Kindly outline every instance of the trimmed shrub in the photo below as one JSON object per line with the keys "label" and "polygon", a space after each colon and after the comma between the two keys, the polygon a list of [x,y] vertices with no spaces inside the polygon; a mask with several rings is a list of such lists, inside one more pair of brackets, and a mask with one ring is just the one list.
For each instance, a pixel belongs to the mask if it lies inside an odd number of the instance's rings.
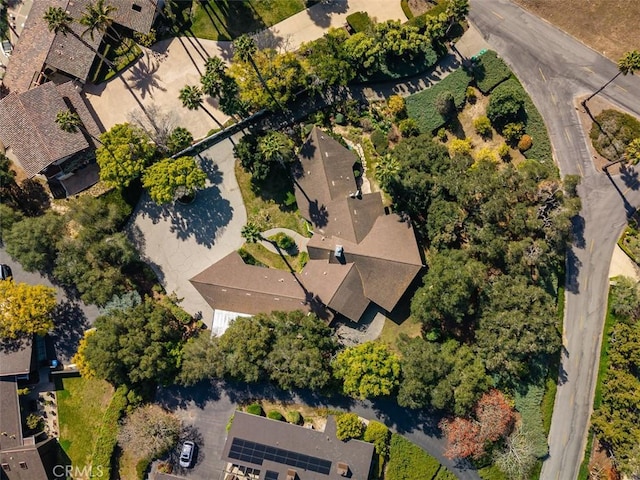
{"label": "trimmed shrub", "polygon": [[351,439],[358,439],[362,438],[365,428],[363,423],[356,413],[345,413],[336,417],[337,430],[336,435],[339,440],[344,441]]}
{"label": "trimmed shrub", "polygon": [[596,123],[593,124],[590,132],[590,136],[593,145],[599,154],[611,161],[619,160],[624,153],[627,147],[632,141],[640,136],[640,121],[628,114],[612,109],[608,109],[603,111],[595,117]]}
{"label": "trimmed shrub", "polygon": [[520,139],[524,133],[524,124],[520,122],[513,122],[505,125],[501,132],[506,141],[511,144],[516,144]]}
{"label": "trimmed shrub", "polygon": [[456,138],[451,141],[449,145],[449,151],[451,156],[458,155],[466,155],[470,154],[472,146],[470,139],[458,139]]}
{"label": "trimmed shrub", "polygon": [[341,113],[337,113],[334,119],[335,123],[338,125],[342,125],[346,124],[344,115]]}
{"label": "trimmed shrub", "polygon": [[173,155],[189,147],[193,142],[193,136],[189,130],[183,127],[175,127],[172,131],[167,139],[167,147],[169,155]]}
{"label": "trimmed shrub", "polygon": [[399,95],[393,95],[388,98],[387,103],[388,108],[390,113],[396,118],[406,118],[406,108],[405,101],[403,97]]}
{"label": "trimmed shrub", "polygon": [[400,435],[395,433],[391,435],[389,458],[385,476],[385,480],[412,480],[416,478],[416,473],[419,472],[420,478],[427,479],[432,479],[438,472],[441,467],[440,463],[434,458],[429,455],[419,447]]}
{"label": "trimmed shrub", "polygon": [[289,423],[296,425],[303,425],[304,421],[304,420],[300,412],[296,411],[291,411],[286,414],[286,418]]}
{"label": "trimmed shrub", "polygon": [[478,151],[475,155],[475,160],[478,162],[490,161],[491,162],[497,162],[496,153],[492,149],[488,147],[484,147]]}
{"label": "trimmed shrub", "polygon": [[480,56],[477,63],[473,70],[474,78],[477,86],[480,91],[485,94],[507,79],[511,77],[512,73],[508,66],[497,55],[496,51],[488,51]]}
{"label": "trimmed shrub", "polygon": [[378,154],[383,155],[386,151],[388,147],[388,140],[386,135],[381,130],[377,129],[372,132],[371,136],[371,140],[375,150]]}
{"label": "trimmed shrub", "polygon": [[406,104],[407,112],[409,117],[415,119],[422,133],[431,133],[446,124],[447,119],[438,112],[435,107],[436,100],[441,93],[447,91],[451,92],[456,110],[464,104],[466,97],[466,90],[471,80],[470,74],[465,69],[458,69],[430,88],[418,93],[412,95],[406,98]]}
{"label": "trimmed shrub", "polygon": [[407,118],[400,121],[398,127],[402,136],[402,137],[406,138],[419,135],[420,131],[417,124],[415,120],[411,118]]}
{"label": "trimmed shrub", "polygon": [[271,237],[270,236],[270,240],[274,241],[279,248],[286,251],[292,249],[296,244],[294,239],[288,235],[282,232],[281,232]]}
{"label": "trimmed shrub", "polygon": [[509,159],[510,155],[510,149],[508,145],[504,143],[497,149],[498,156],[503,160],[505,160]]}
{"label": "trimmed shrub", "polygon": [[518,143],[518,149],[522,152],[524,152],[528,150],[532,147],[533,141],[531,136],[527,134],[524,134],[520,139]]}
{"label": "trimmed shrub", "polygon": [[454,99],[453,95],[450,91],[447,90],[440,92],[436,98],[435,105],[436,110],[446,119],[450,119],[456,110],[454,103]]}
{"label": "trimmed shrub", "polygon": [[486,137],[490,136],[492,132],[492,128],[490,120],[485,116],[481,116],[474,119],[473,122],[474,128],[478,134],[482,136],[482,137]]}
{"label": "trimmed shrub", "polygon": [[246,411],[247,413],[259,416],[264,416],[264,411],[262,407],[259,403],[253,403],[255,404],[251,404],[246,407]]}
{"label": "trimmed shrub", "polygon": [[351,14],[346,17],[346,21],[350,28],[356,33],[361,32],[365,32],[373,26],[373,23],[369,16],[367,12],[356,12]]}
{"label": "trimmed shrub", "polygon": [[385,425],[376,421],[370,421],[365,430],[363,438],[365,442],[373,443],[378,454],[386,458],[389,453],[389,442],[391,433]]}
{"label": "trimmed shrub", "polygon": [[272,410],[267,413],[267,418],[274,420],[281,421],[285,421],[285,417],[278,411],[274,410]]}
{"label": "trimmed shrub", "polygon": [[477,93],[474,87],[468,86],[466,90],[466,100],[471,103],[475,102],[477,98]]}
{"label": "trimmed shrub", "polygon": [[523,110],[525,94],[518,82],[514,80],[510,80],[503,83],[496,87],[492,93],[487,108],[487,115],[493,125],[498,128],[502,127],[508,123],[513,122],[518,120]]}

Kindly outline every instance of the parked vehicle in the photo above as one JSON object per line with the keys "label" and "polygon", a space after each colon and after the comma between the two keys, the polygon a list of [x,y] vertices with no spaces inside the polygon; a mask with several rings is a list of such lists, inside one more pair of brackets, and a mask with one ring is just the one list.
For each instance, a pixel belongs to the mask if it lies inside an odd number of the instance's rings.
{"label": "parked vehicle", "polygon": [[2,42],[0,42],[0,49],[1,47],[3,53],[6,57],[10,57],[13,49],[11,42],[8,40],[2,40]]}
{"label": "parked vehicle", "polygon": [[194,442],[190,441],[185,441],[182,447],[179,463],[181,467],[187,468],[191,467],[192,462],[195,448]]}
{"label": "parked vehicle", "polygon": [[0,280],[6,280],[10,278],[12,278],[12,271],[10,267],[8,265],[4,264],[0,264]]}

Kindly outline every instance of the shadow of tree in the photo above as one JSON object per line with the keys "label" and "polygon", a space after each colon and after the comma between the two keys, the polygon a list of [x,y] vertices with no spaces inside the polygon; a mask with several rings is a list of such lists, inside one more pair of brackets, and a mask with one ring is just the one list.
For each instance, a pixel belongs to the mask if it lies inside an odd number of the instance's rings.
{"label": "shadow of tree", "polygon": [[160,62],[154,57],[146,53],[144,58],[135,63],[130,69],[130,74],[127,79],[132,89],[138,90],[143,99],[148,95],[153,98],[153,91],[157,89],[163,92],[168,90],[160,84],[156,75],[160,66]]}
{"label": "shadow of tree", "polygon": [[50,334],[55,351],[56,356],[64,361],[70,360],[77,350],[78,343],[83,337],[85,332],[90,325],[88,319],[78,303],[72,302],[67,300],[62,302],[57,305],[52,315],[55,327]]}
{"label": "shadow of tree", "polygon": [[579,293],[580,287],[578,279],[579,271],[582,266],[582,263],[574,251],[574,247],[570,247],[567,251],[566,268],[566,283],[565,287],[567,291],[575,294]]}
{"label": "shadow of tree", "polygon": [[585,220],[583,216],[579,215],[575,215],[571,220],[572,230],[571,229],[573,243],[576,247],[581,249],[585,248],[586,244],[584,235],[585,227]]}
{"label": "shadow of tree", "polygon": [[176,203],[168,205],[157,205],[149,200],[142,209],[142,215],[150,217],[155,224],[161,221],[170,222],[170,232],[176,235],[177,239],[186,240],[192,237],[197,243],[208,247],[213,246],[217,235],[222,232],[233,216],[233,209],[229,201],[222,197],[218,187],[222,182],[222,173],[211,159],[199,155],[198,159],[201,166],[208,176],[208,185],[203,189],[198,191],[195,200],[187,205]]}
{"label": "shadow of tree", "polygon": [[325,0],[307,9],[306,11],[311,20],[320,27],[327,28],[331,25],[331,18],[333,14],[347,13],[349,4],[347,0]]}
{"label": "shadow of tree", "polygon": [[624,164],[623,163],[620,170],[621,178],[622,180],[627,187],[635,191],[640,187],[639,173],[632,167]]}

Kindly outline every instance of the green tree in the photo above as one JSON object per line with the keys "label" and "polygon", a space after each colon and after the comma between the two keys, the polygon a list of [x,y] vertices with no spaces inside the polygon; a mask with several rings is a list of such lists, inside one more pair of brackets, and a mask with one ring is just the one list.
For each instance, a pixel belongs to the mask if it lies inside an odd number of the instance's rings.
{"label": "green tree", "polygon": [[96,151],[96,160],[100,167],[100,178],[109,187],[123,188],[128,186],[132,181],[140,177],[145,169],[151,162],[156,154],[156,147],[150,140],[143,130],[128,123],[114,125],[111,129],[100,136],[101,144]]}
{"label": "green tree", "polygon": [[491,94],[486,113],[491,122],[495,127],[500,128],[504,126],[508,123],[517,121],[524,106],[524,100],[522,97],[521,89],[516,80],[507,80],[496,87]]}
{"label": "green tree", "polygon": [[343,381],[343,392],[347,395],[357,398],[363,399],[381,396],[391,395],[399,383],[400,371],[400,363],[398,357],[384,344],[373,342],[367,342],[357,346],[348,348],[339,353],[333,362],[334,376]]}
{"label": "green tree", "polygon": [[440,329],[448,332],[452,332],[461,327],[465,321],[473,317],[478,305],[480,290],[485,284],[487,273],[486,266],[471,257],[466,251],[460,250],[441,251],[431,256],[429,263],[429,269],[423,280],[424,285],[415,294],[411,303],[411,311],[413,316],[424,324],[426,329]]}
{"label": "green tree", "polygon": [[54,327],[51,314],[56,305],[56,292],[54,288],[40,285],[31,285],[24,283],[16,283],[11,279],[0,281],[0,297],[2,301],[2,309],[0,309],[0,339],[13,339],[23,336],[35,334],[44,335]]}
{"label": "green tree", "polygon": [[239,317],[233,320],[219,340],[219,347],[225,362],[225,374],[245,382],[256,382],[268,378],[266,363],[274,338],[274,333],[272,329],[272,324],[266,315],[252,317]]}
{"label": "green tree", "polygon": [[553,298],[540,287],[528,284],[525,278],[507,276],[503,275],[493,281],[487,293],[488,301],[482,312],[476,333],[476,348],[479,354],[485,361],[488,370],[503,384],[511,385],[516,383],[527,374],[532,373],[532,369],[542,357],[558,351],[562,342],[557,327],[557,319]]}
{"label": "green tree", "polygon": [[15,171],[11,169],[11,160],[7,156],[0,152],[0,190],[14,184],[16,175]]}
{"label": "green tree", "polygon": [[224,129],[224,125],[204,106],[203,98],[203,92],[201,88],[195,85],[187,85],[180,90],[179,97],[184,107],[190,110],[194,110],[201,109],[218,125],[220,129]]}
{"label": "green tree", "polygon": [[625,75],[632,74],[639,70],[640,70],[640,51],[636,50],[625,52],[623,55],[617,62],[618,72],[608,81],[581,103],[584,107],[587,102],[606,88],[610,84],[614,81],[621,75]]}
{"label": "green tree", "polygon": [[365,426],[356,413],[344,413],[336,416],[336,424],[337,428],[336,433],[337,438],[342,441],[346,441],[352,439],[362,439],[365,430]]}
{"label": "green tree", "polygon": [[3,240],[6,246],[7,253],[20,262],[24,269],[31,272],[38,271],[48,271],[53,267],[57,253],[56,242],[62,235],[64,224],[62,217],[54,212],[50,211],[39,217],[28,217],[14,224],[6,235],[3,234]]}
{"label": "green tree", "polygon": [[453,95],[451,91],[445,90],[440,93],[436,98],[435,103],[435,107],[439,114],[446,119],[451,119],[456,110],[454,99]]}
{"label": "green tree", "polygon": [[193,136],[189,130],[183,127],[175,127],[171,132],[167,140],[167,147],[169,155],[174,155],[184,150],[193,144]]}
{"label": "green tree", "polygon": [[207,175],[198,165],[193,157],[188,156],[184,156],[176,159],[168,158],[155,163],[146,169],[142,178],[143,186],[148,189],[151,199],[158,204],[168,203],[181,197],[193,195],[196,190],[204,187],[207,179]]}
{"label": "green tree", "polygon": [[388,457],[389,453],[389,444],[391,433],[389,429],[383,424],[376,421],[370,420],[364,433],[363,440],[374,444],[376,452],[383,457]]}
{"label": "green tree", "polygon": [[105,56],[87,42],[73,30],[72,25],[74,20],[63,8],[51,6],[45,11],[43,18],[45,21],[50,32],[59,33],[65,36],[70,34],[87,48],[100,58],[109,68],[115,71],[113,62],[109,61]]}
{"label": "green tree", "polygon": [[635,138],[629,143],[625,149],[624,157],[627,163],[635,165],[640,161],[640,138]]}
{"label": "green tree", "polygon": [[87,338],[85,357],[89,366],[97,375],[115,385],[126,385],[132,387],[142,387],[156,384],[167,385],[174,382],[180,359],[182,341],[186,333],[184,324],[176,318],[173,307],[168,299],[158,302],[147,297],[141,304],[126,310],[113,310],[95,321],[96,333]]}
{"label": "green tree", "polygon": [[390,154],[386,154],[378,159],[378,161],[375,166],[375,177],[378,182],[384,190],[389,183],[400,173],[400,163]]}
{"label": "green tree", "polygon": [[[248,62],[254,71],[260,83],[271,99],[273,103],[271,106],[277,106],[279,110],[284,110],[282,105],[278,99],[274,95],[269,85],[265,80],[260,69],[256,63],[254,57],[258,51],[256,42],[252,37],[246,34],[244,34],[234,39],[233,46],[235,50],[234,57],[235,57],[243,62]],[[248,92],[250,87],[248,85],[244,88],[241,88],[241,91]],[[253,103],[249,99],[248,102]]]}
{"label": "green tree", "polygon": [[346,86],[355,76],[355,72],[349,61],[349,55],[344,46],[345,41],[349,38],[349,34],[344,29],[330,28],[322,38],[302,45],[300,51],[310,66],[312,73],[318,80],[316,88],[321,88],[334,85]]}
{"label": "green tree", "polygon": [[449,411],[457,415],[467,415],[481,394],[489,388],[492,382],[486,371],[482,361],[469,346],[460,344],[454,340],[448,340],[442,344],[426,341],[420,338],[409,338],[403,335],[397,343],[402,355],[402,368],[403,376],[398,395],[398,403],[402,406],[414,409],[432,407]]}
{"label": "green tree", "polygon": [[223,377],[224,371],[224,360],[219,347],[219,338],[211,335],[208,330],[202,332],[196,336],[189,339],[184,345],[178,380],[180,384],[187,386],[193,385],[201,381],[211,379]]}
{"label": "green tree", "polygon": [[251,243],[255,243],[259,241],[264,239],[260,229],[256,224],[249,222],[242,227],[241,232],[242,237],[246,242]]}
{"label": "green tree", "polygon": [[23,216],[21,212],[18,211],[3,203],[0,203],[0,244],[4,244],[4,238],[8,233],[11,229],[14,224],[22,220]]}
{"label": "green tree", "polygon": [[325,323],[314,315],[308,315],[300,310],[292,312],[272,312],[269,316],[274,325],[274,340],[271,346],[271,350],[265,362],[265,367],[271,380],[286,390],[306,388],[315,391],[322,389],[328,385],[331,379],[330,360],[337,348],[331,329]]}
{"label": "green tree", "polygon": [[265,161],[270,163],[275,162],[283,166],[294,159],[293,143],[290,138],[281,132],[273,131],[269,131],[258,140],[258,152],[261,154]]}
{"label": "green tree", "polygon": [[[79,21],[80,24],[85,26],[86,28],[81,35],[89,34],[91,39],[94,40],[94,35],[96,31],[106,35],[116,42],[120,41],[120,36],[113,27],[113,19],[112,15],[117,9],[115,6],[108,4],[103,0],[98,0],[87,4],[83,14]],[[116,34],[115,37],[110,34],[109,29]]]}

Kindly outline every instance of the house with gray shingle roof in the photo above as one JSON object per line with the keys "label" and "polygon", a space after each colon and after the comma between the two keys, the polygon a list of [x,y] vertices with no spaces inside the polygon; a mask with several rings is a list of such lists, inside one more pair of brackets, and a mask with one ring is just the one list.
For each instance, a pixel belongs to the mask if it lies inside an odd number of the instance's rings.
{"label": "house with gray shingle roof", "polygon": [[251,265],[245,265],[239,254],[234,252],[189,280],[214,309],[253,315],[261,312],[302,310],[314,313],[328,322],[339,316],[357,323],[370,305],[374,304],[388,312],[392,312],[423,267],[422,259],[413,228],[409,221],[393,213],[385,213],[380,192],[361,194],[360,179],[354,172],[362,167],[354,154],[320,129],[314,128],[299,153],[299,163],[293,171],[297,203],[302,215],[313,224],[313,235],[307,246],[309,261],[301,272],[293,273]]}

